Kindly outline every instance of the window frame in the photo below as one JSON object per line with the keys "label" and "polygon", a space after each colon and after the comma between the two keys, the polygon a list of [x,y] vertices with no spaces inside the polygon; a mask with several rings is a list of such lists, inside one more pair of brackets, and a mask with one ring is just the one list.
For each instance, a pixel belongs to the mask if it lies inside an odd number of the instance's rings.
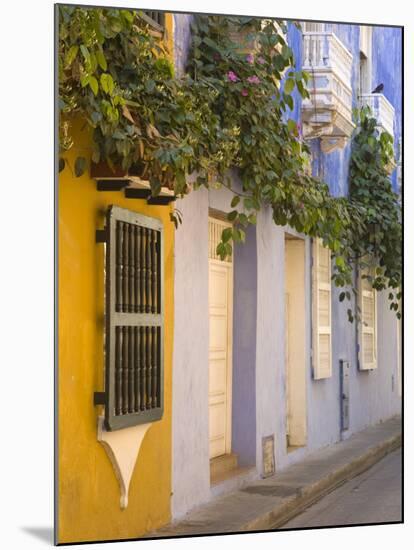
{"label": "window frame", "polygon": [[[163,416],[164,406],[164,229],[161,220],[143,215],[111,204],[106,213],[105,242],[105,332],[104,343],[105,365],[105,387],[104,396],[105,418],[105,428],[110,431],[161,420]],[[120,312],[116,310],[116,265],[117,243],[116,226],[117,222],[124,222],[159,232],[159,246],[157,251],[159,278],[159,312],[153,313]],[[159,357],[158,381],[159,389],[159,406],[138,411],[121,414],[115,414],[115,381],[116,367],[115,332],[117,326],[146,327],[159,327],[157,357]]]}

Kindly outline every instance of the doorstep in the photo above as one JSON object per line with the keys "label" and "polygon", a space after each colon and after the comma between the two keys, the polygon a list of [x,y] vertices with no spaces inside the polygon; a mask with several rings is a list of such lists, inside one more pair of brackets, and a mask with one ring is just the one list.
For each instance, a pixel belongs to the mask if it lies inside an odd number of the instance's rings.
{"label": "doorstep", "polygon": [[372,466],[387,454],[401,445],[401,418],[397,416],[350,436],[345,440],[310,454],[303,460],[266,479],[257,479],[244,484],[239,488],[226,495],[219,496],[191,511],[183,518],[143,537],[152,538],[259,531],[279,528],[302,511],[306,507],[343,482],[354,477]]}
{"label": "doorstep", "polygon": [[233,453],[229,453],[210,460],[210,480],[211,496],[214,497],[237,490],[247,483],[258,477],[257,469],[254,466],[242,467],[238,465],[238,455]]}

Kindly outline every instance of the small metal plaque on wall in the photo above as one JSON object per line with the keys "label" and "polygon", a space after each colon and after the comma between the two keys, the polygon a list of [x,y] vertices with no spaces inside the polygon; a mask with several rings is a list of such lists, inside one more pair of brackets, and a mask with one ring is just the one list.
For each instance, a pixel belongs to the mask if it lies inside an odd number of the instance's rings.
{"label": "small metal plaque on wall", "polygon": [[275,471],[274,443],[274,435],[269,435],[271,436],[266,436],[262,438],[262,444],[263,466],[263,474],[262,474],[264,478],[274,475]]}
{"label": "small metal plaque on wall", "polygon": [[345,431],[349,429],[349,398],[350,400],[349,391],[349,379],[350,365],[349,361],[341,360],[340,363],[340,391],[341,413],[341,430]]}

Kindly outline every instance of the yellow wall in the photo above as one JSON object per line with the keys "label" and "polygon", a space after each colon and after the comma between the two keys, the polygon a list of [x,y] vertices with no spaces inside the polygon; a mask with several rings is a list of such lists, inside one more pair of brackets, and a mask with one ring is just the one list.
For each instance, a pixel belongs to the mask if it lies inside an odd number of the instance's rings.
{"label": "yellow wall", "polygon": [[[59,300],[58,335],[58,477],[58,542],[131,538],[137,537],[168,522],[170,518],[171,466],[171,383],[173,331],[173,248],[174,230],[169,218],[170,206],[148,206],[145,200],[125,199],[122,192],[96,192],[96,182],[86,174],[79,178],[73,176],[70,168],[66,166],[59,179],[58,212],[58,296]],[[103,390],[103,315],[104,311],[103,244],[95,244],[95,230],[103,227],[104,213],[110,203],[163,220],[165,232],[165,364],[165,406],[163,419],[153,424],[144,438],[130,486],[128,507],[124,510],[119,509],[120,493],[115,473],[102,445],[97,440],[97,421],[98,407],[93,407],[93,392]],[[73,171],[75,157],[80,154],[89,158],[90,132],[79,127],[74,132],[76,146],[66,156]]]}

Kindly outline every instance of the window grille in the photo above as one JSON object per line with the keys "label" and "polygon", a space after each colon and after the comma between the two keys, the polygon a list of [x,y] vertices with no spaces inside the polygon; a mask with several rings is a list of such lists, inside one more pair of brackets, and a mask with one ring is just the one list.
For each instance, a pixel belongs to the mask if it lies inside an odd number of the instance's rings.
{"label": "window grille", "polygon": [[98,402],[105,405],[105,424],[108,431],[162,419],[163,410],[163,227],[161,221],[112,205],[107,211],[106,224],[101,241],[106,243],[105,267],[105,390]]}
{"label": "window grille", "polygon": [[165,26],[165,15],[163,12],[155,11],[146,11],[141,12],[141,17],[152,27],[156,30],[160,32],[164,32]]}

